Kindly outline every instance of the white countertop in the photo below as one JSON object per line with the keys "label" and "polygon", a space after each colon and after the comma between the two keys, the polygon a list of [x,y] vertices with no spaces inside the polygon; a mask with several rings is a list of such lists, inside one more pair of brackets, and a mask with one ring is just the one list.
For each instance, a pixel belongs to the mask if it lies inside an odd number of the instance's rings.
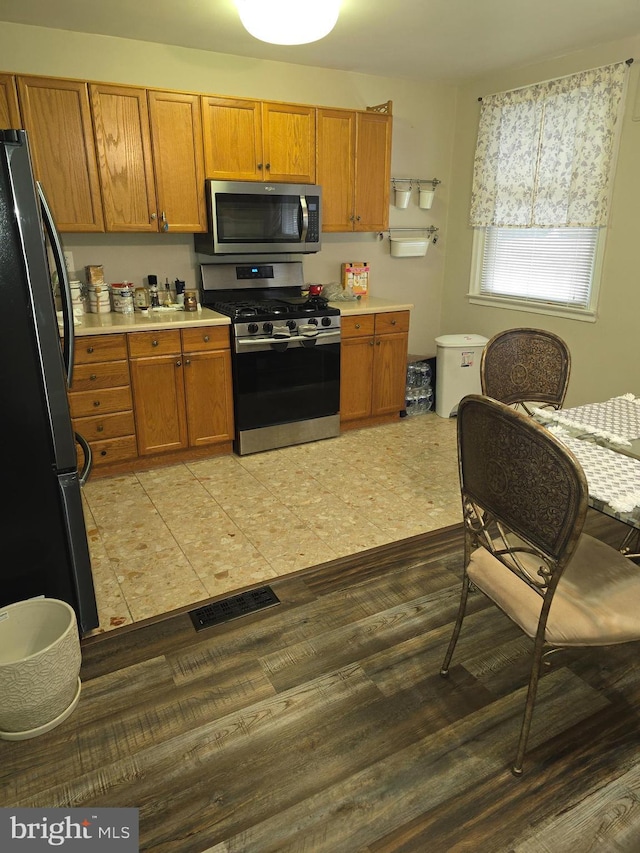
{"label": "white countertop", "polygon": [[407,310],[412,310],[414,305],[410,303],[402,303],[384,299],[369,296],[355,301],[338,301],[330,302],[330,306],[340,309],[341,315],[367,314]]}
{"label": "white countertop", "polygon": [[[160,329],[223,325],[230,325],[230,318],[206,307],[195,312],[175,311],[162,312],[149,310],[147,314],[137,313],[127,315],[116,312],[97,314],[86,313],[81,316],[81,322],[74,326],[76,336],[136,331],[151,331]],[[409,303],[401,303],[373,297],[368,297],[353,301],[332,301],[330,305],[339,309],[343,316],[407,310],[411,310],[414,306]]]}
{"label": "white countertop", "polygon": [[81,322],[74,325],[74,330],[77,337],[85,335],[108,334],[119,332],[144,331],[151,331],[160,329],[223,325],[230,325],[230,318],[207,308],[203,308],[195,312],[175,311],[160,312],[151,310],[146,314],[136,312],[128,315],[116,312],[97,314],[86,313],[81,316]]}

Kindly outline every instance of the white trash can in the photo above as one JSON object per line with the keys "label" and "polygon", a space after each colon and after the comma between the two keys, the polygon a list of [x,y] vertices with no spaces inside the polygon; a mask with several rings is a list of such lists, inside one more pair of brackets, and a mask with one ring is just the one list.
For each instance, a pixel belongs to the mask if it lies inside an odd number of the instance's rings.
{"label": "white trash can", "polygon": [[81,651],[75,611],[66,602],[50,598],[35,598],[0,607],[0,740],[24,740],[50,731],[69,716],[78,703],[81,687],[79,675],[81,664]]}
{"label": "white trash can", "polygon": [[481,393],[480,378],[480,363],[482,352],[489,338],[474,334],[457,334],[455,335],[444,335],[435,339],[437,348],[436,365],[436,414],[444,418],[448,418],[457,413],[458,404],[466,394]]}

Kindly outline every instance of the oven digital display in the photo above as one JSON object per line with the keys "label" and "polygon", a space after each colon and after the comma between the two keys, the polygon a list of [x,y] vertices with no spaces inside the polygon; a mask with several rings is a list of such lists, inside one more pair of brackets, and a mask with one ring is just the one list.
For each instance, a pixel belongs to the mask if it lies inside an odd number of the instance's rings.
{"label": "oven digital display", "polygon": [[236,276],[237,280],[249,280],[273,278],[274,276],[273,265],[250,265],[246,266],[236,266]]}

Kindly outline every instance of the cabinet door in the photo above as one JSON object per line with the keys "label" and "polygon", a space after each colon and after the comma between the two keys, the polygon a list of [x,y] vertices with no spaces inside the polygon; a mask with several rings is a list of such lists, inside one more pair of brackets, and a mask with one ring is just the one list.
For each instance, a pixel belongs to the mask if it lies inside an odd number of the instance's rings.
{"label": "cabinet door", "polygon": [[200,107],[200,96],[186,93],[153,91],[148,92],[151,126],[151,133],[160,229],[177,232],[203,232],[207,230],[204,180],[205,180]]}
{"label": "cabinet door", "polygon": [[372,377],[374,353],[374,341],[372,337],[355,337],[341,340],[341,377],[340,400],[340,420],[344,422],[357,419],[370,417],[372,409]]}
{"label": "cabinet door", "polygon": [[383,231],[388,227],[389,215],[389,195],[390,177],[392,116],[373,112],[357,113],[356,151],[355,164],[355,231]]}
{"label": "cabinet door", "polygon": [[192,447],[213,444],[224,441],[230,441],[233,437],[233,408],[231,382],[231,363],[229,350],[218,351],[193,353],[184,355],[184,376],[189,443]]}
{"label": "cabinet door", "polygon": [[103,200],[106,230],[122,232],[154,232],[158,230],[146,90],[114,86],[91,84],[90,90]]}
{"label": "cabinet door", "polygon": [[131,359],[130,364],[134,403],[134,410],[139,456],[147,455],[187,448],[187,432],[182,355],[167,355],[148,358]]}
{"label": "cabinet door", "polygon": [[323,232],[343,232],[353,230],[354,212],[354,176],[356,125],[356,112],[336,109],[317,109],[317,182],[322,188],[322,212]]}
{"label": "cabinet door", "polygon": [[244,180],[259,181],[263,179],[262,134],[262,122],[261,105],[259,101],[210,97],[201,97],[202,109],[204,144],[205,170],[207,178],[221,180]]}
{"label": "cabinet door", "polygon": [[408,342],[408,335],[402,331],[394,334],[376,335],[373,356],[373,395],[372,412],[374,416],[379,415],[397,413],[404,409],[405,399],[405,384]]}
{"label": "cabinet door", "polygon": [[315,150],[316,146],[315,109],[301,105],[271,103],[265,102],[262,106],[264,165],[265,180],[277,182],[315,183]]}
{"label": "cabinet door", "polygon": [[87,84],[81,81],[63,80],[54,78],[18,77],[19,100],[24,127],[29,133],[32,158],[36,179],[42,183],[59,230],[70,232],[96,232],[104,230],[98,171],[91,121]]}
{"label": "cabinet door", "polygon": [[22,125],[19,113],[17,94],[15,79],[12,75],[4,74],[0,74],[0,127],[4,128],[21,129]]}

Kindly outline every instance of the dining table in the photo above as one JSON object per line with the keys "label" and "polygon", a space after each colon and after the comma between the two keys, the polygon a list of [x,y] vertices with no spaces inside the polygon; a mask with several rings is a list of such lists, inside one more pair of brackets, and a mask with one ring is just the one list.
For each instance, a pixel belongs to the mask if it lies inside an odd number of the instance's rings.
{"label": "dining table", "polygon": [[604,401],[564,409],[535,408],[532,412],[534,418],[543,425],[571,450],[584,470],[588,485],[590,506],[626,524],[630,528],[619,549],[631,557],[638,557],[640,549],[640,398],[630,392]]}

